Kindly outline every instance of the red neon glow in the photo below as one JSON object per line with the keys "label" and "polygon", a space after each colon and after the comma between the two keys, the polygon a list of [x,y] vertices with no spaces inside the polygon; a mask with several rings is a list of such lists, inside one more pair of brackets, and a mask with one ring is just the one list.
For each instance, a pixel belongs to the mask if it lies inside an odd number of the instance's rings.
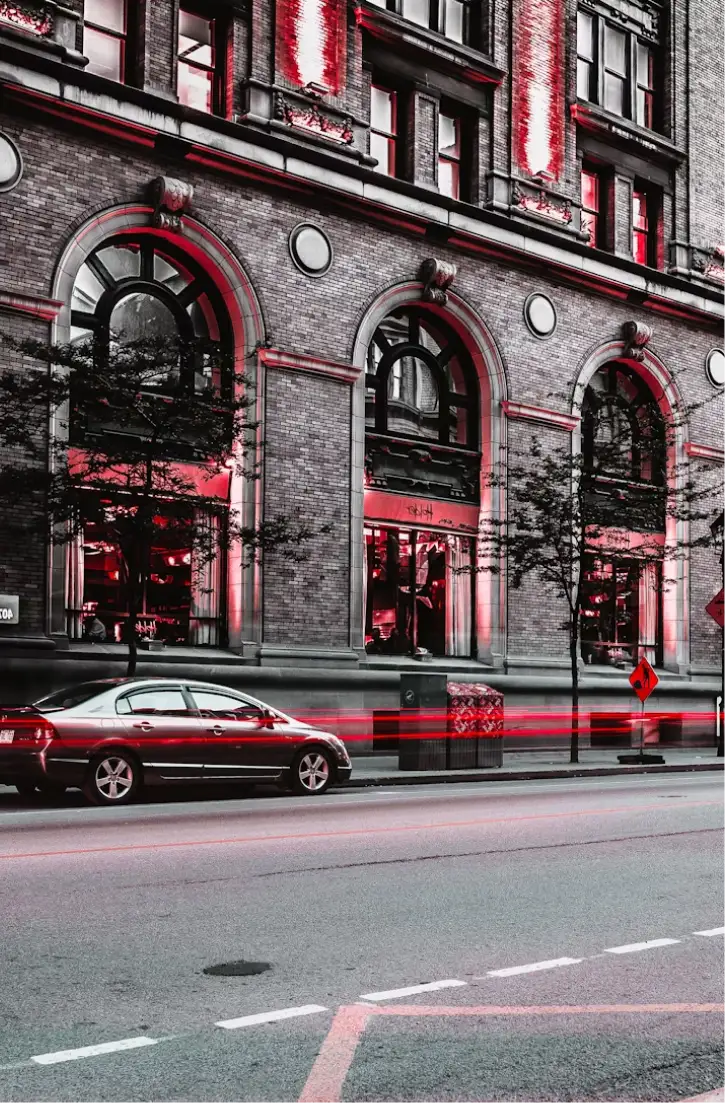
{"label": "red neon glow", "polygon": [[552,180],[560,179],[563,169],[564,133],[564,78],[563,38],[565,23],[561,0],[519,0],[517,20],[519,31],[515,47],[514,72],[516,76],[514,95],[514,128],[516,157],[519,168],[530,176],[545,174]]}
{"label": "red neon glow", "polygon": [[335,96],[345,88],[346,42],[345,4],[340,0],[281,0],[278,4],[277,45],[278,68],[283,76],[293,84],[303,87],[315,84]]}

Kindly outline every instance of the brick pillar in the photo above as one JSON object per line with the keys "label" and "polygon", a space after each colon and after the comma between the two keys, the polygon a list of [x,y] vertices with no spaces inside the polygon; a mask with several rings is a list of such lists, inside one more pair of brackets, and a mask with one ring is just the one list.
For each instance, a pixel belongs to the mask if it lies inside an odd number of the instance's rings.
{"label": "brick pillar", "polygon": [[470,183],[468,199],[473,205],[484,205],[487,197],[487,174],[492,164],[492,133],[491,120],[489,116],[480,112],[471,122],[472,142],[471,162],[469,167],[470,175]]}
{"label": "brick pillar", "polygon": [[615,255],[632,260],[632,200],[633,182],[631,178],[615,174],[613,186],[614,199],[612,217],[614,228],[614,249]]}
{"label": "brick pillar", "polygon": [[428,90],[422,90],[414,86],[408,101],[408,132],[411,139],[406,143],[405,158],[405,176],[412,183],[433,188],[437,187],[437,163],[438,113],[439,99]]}
{"label": "brick pillar", "polygon": [[670,250],[670,244],[674,237],[674,198],[672,192],[664,191],[662,197],[661,211],[657,229],[657,240],[656,261],[658,270],[664,270],[667,266]]}
{"label": "brick pillar", "polygon": [[229,21],[226,58],[225,116],[230,119],[244,111],[242,88],[249,71],[250,57],[250,39],[248,21],[237,14],[232,14]]}
{"label": "brick pillar", "polygon": [[178,32],[178,0],[139,0],[137,31],[139,42],[139,68],[136,83],[145,90],[169,99],[176,99],[176,56]]}

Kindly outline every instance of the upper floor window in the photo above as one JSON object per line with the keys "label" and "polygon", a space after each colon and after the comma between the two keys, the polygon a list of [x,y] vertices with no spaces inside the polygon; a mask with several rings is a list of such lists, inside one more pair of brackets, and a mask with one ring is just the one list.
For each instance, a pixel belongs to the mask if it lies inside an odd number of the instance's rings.
{"label": "upper floor window", "polygon": [[369,431],[466,447],[473,450],[477,447],[477,389],[474,370],[456,334],[439,318],[423,310],[402,309],[388,316],[376,329],[368,352],[366,422]]}
{"label": "upper floor window", "polygon": [[601,179],[598,173],[587,169],[582,169],[581,178],[581,229],[589,232],[589,239],[588,243],[590,247],[599,248],[602,244],[602,210]]}
{"label": "upper floor window", "polygon": [[635,262],[652,267],[660,267],[658,254],[659,250],[658,235],[660,217],[658,189],[635,181],[632,193],[632,255]]}
{"label": "upper floor window", "polygon": [[398,175],[399,169],[397,151],[397,93],[374,83],[371,87],[370,110],[370,154],[378,160],[377,171],[391,177]]}
{"label": "upper floor window", "polygon": [[653,45],[638,35],[637,31],[624,29],[611,23],[601,15],[579,10],[577,17],[577,98],[600,104],[607,111],[633,120],[642,127],[653,129],[655,121],[655,58]]}
{"label": "upper floor window", "polygon": [[216,35],[217,29],[215,20],[183,6],[179,12],[178,55],[178,74],[177,89],[180,103],[207,113],[212,113],[220,109],[220,83],[216,69],[217,63]]}
{"label": "upper floor window", "polygon": [[460,118],[448,113],[440,112],[438,123],[438,186],[440,193],[454,199],[460,199],[462,195],[461,164],[462,122]]}
{"label": "upper floor window", "polygon": [[414,23],[431,30],[459,43],[467,42],[469,37],[468,21],[468,0],[369,0],[375,5],[393,12]]}
{"label": "upper floor window", "polygon": [[120,82],[125,80],[127,24],[126,0],[85,0],[84,9],[83,52],[89,61],[86,71]]}

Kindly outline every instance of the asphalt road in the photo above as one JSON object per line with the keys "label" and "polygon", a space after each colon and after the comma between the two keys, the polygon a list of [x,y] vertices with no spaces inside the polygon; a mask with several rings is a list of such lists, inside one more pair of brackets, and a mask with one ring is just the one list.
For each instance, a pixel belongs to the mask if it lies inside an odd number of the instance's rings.
{"label": "asphalt road", "polygon": [[[51,809],[30,805],[0,787],[0,1100],[348,1100],[679,1100],[712,1090],[723,1084],[723,784],[720,775],[686,774],[334,792],[320,798],[172,799],[120,809],[86,809],[72,795]],[[205,967],[241,960],[270,966],[250,976],[208,976]]]}

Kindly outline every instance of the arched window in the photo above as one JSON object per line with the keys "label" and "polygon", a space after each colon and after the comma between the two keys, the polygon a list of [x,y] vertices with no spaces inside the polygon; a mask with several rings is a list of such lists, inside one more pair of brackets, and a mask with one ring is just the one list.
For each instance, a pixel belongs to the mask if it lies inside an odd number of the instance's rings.
{"label": "arched window", "polygon": [[664,422],[655,398],[643,380],[628,365],[612,362],[600,369],[593,377],[586,391],[583,406],[583,454],[586,467],[604,478],[665,486],[665,443]]}
{"label": "arched window", "polygon": [[[231,384],[230,380],[215,379],[211,361],[194,347],[207,342],[226,342],[232,340],[229,319],[221,297],[200,266],[166,240],[147,234],[118,236],[104,243],[91,254],[79,271],[74,286],[71,304],[71,342],[78,342],[93,337],[112,346],[148,338],[169,339],[189,348],[188,354],[182,356],[178,371],[196,392]],[[161,374],[152,385],[163,387],[164,378]]]}
{"label": "arched window", "polygon": [[464,346],[454,331],[438,317],[422,309],[406,308],[389,315],[375,331],[368,353],[366,380],[366,425],[370,431],[402,438],[411,438],[471,449],[477,449],[477,390],[474,370]]}

